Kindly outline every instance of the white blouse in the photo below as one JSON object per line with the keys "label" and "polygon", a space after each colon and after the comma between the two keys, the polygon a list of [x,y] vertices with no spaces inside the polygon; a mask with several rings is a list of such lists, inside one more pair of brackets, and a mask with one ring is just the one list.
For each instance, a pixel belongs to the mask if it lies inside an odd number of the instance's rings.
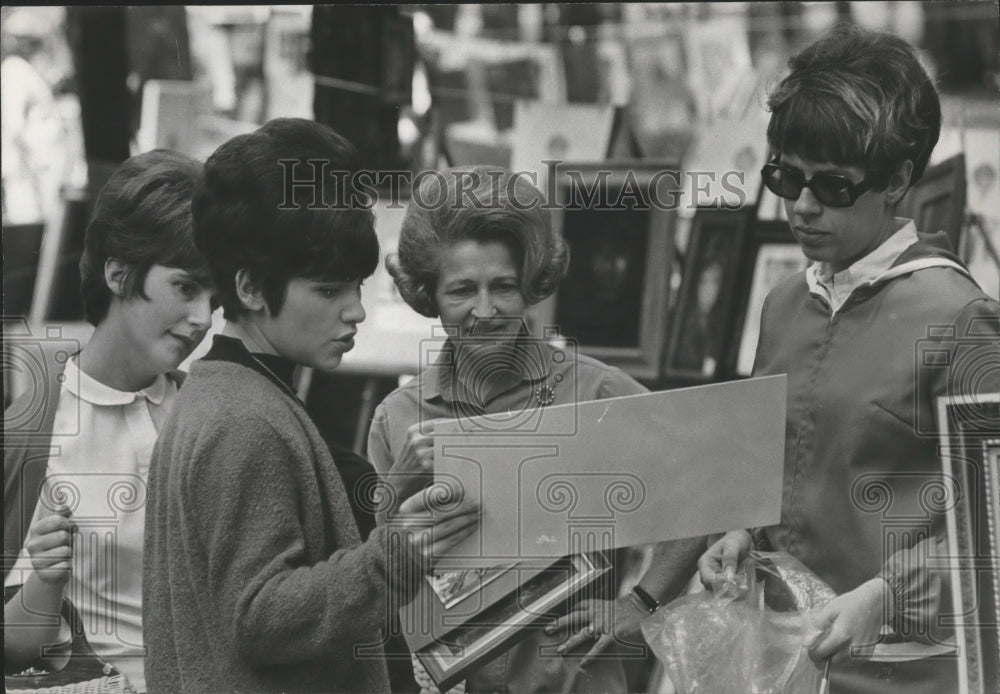
{"label": "white blouse", "polygon": [[[53,512],[60,505],[68,506],[79,532],[74,541],[72,574],[65,591],[82,617],[87,638],[96,653],[122,671],[137,690],[144,692],[142,618],[142,556],[148,471],[159,425],[165,420],[177,397],[177,383],[161,374],[150,387],[135,393],[118,391],[84,374],[71,359],[66,365],[54,425],[45,483],[32,522]],[[22,584],[31,570],[30,558],[24,548],[6,581],[6,586]]]}

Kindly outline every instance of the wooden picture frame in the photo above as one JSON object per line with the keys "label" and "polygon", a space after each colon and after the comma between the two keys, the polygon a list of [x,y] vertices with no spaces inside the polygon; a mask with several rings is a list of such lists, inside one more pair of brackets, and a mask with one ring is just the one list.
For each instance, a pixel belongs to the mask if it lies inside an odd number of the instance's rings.
{"label": "wooden picture frame", "polygon": [[964,154],[958,154],[926,169],[920,180],[908,190],[897,210],[897,216],[913,219],[919,233],[932,233],[941,230],[945,230],[954,249],[959,248],[967,191],[965,159]]}
{"label": "wooden picture frame", "polygon": [[597,552],[566,557],[534,575],[503,600],[493,604],[440,639],[416,651],[416,655],[441,692],[445,692],[463,679],[471,671],[512,647],[518,640],[526,635],[529,628],[538,628],[564,613],[569,601],[586,590],[613,569],[604,553]]}
{"label": "wooden picture frame", "polygon": [[[679,298],[671,324],[669,344],[665,361],[664,376],[696,384],[714,381],[722,372],[723,363],[726,357],[735,295],[737,273],[752,209],[726,210],[699,209],[695,214],[684,259]],[[706,270],[713,272],[706,277]]]}
{"label": "wooden picture frame", "polygon": [[1000,422],[1000,392],[979,395],[974,398],[963,396],[940,397],[938,401],[938,423],[944,479],[958,484],[946,510],[948,549],[945,559],[951,575],[951,605],[942,605],[942,618],[954,624],[958,661],[959,682],[956,691],[962,694],[984,694],[996,692],[1000,683],[1000,534]]}
{"label": "wooden picture frame", "polygon": [[[652,382],[658,380],[664,347],[669,293],[669,274],[673,259],[673,237],[676,217],[674,193],[681,183],[678,163],[628,160],[591,163],[568,163],[561,165],[550,188],[555,190],[560,209],[554,210],[554,223],[570,247],[570,268],[557,293],[534,308],[536,331],[543,338],[556,332],[577,343],[581,352],[622,369],[637,379]],[[628,200],[639,204],[623,204],[629,190],[638,194]],[[598,196],[587,200],[588,190]]]}
{"label": "wooden picture frame", "polygon": [[806,268],[809,262],[795,239],[788,222],[777,220],[755,220],[752,225],[746,246],[741,258],[741,267],[737,278],[736,302],[730,352],[725,367],[725,373],[734,377],[750,377],[759,337],[761,312],[765,298],[770,291],[788,277]]}

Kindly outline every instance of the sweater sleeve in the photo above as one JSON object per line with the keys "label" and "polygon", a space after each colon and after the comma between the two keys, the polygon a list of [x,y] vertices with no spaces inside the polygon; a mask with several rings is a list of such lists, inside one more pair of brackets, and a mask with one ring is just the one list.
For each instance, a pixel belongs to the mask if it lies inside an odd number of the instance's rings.
{"label": "sweater sleeve", "polygon": [[206,567],[204,600],[210,611],[223,616],[217,626],[230,630],[239,655],[254,664],[298,662],[350,651],[354,646],[375,642],[391,608],[397,610],[403,585],[398,577],[412,573],[409,555],[387,547],[387,528],[376,529],[365,543],[348,549],[339,549],[317,564],[308,560],[299,485],[311,483],[301,472],[314,462],[301,460],[294,444],[268,420],[252,416],[245,426],[224,428],[200,443],[190,476],[184,481],[181,500],[183,519]]}

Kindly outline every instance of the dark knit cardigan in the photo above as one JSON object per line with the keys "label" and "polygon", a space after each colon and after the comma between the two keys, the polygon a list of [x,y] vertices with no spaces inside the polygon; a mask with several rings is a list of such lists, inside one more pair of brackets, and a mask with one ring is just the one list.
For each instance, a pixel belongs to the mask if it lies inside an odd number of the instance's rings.
{"label": "dark knit cardigan", "polygon": [[385,527],[376,529],[365,543],[361,543],[345,487],[323,439],[301,404],[267,377],[238,363],[202,360],[194,365],[174,410],[160,434],[151,463],[145,541],[143,608],[147,649],[146,673],[149,692],[297,691],[382,692],[389,689],[379,630],[404,597],[395,577],[405,562],[387,559]]}

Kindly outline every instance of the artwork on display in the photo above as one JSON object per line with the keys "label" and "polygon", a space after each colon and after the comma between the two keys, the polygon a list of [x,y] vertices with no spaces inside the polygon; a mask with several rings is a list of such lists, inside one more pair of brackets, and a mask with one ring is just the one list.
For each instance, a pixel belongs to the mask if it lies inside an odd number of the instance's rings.
{"label": "artwork on display", "polygon": [[758,79],[754,72],[748,37],[746,17],[732,14],[725,17],[713,17],[711,22],[692,22],[684,33],[684,45],[687,58],[687,78],[696,96],[699,117],[708,121],[721,116],[730,116],[739,120],[757,91]]}
{"label": "artwork on display", "polygon": [[909,189],[897,209],[897,216],[913,219],[919,232],[924,233],[933,233],[944,229],[955,250],[960,247],[960,238],[966,201],[966,172],[964,154],[958,154],[927,169],[919,181]]}
{"label": "artwork on display", "polygon": [[536,186],[543,191],[547,191],[548,167],[542,163],[547,160],[566,161],[600,161],[608,152],[615,113],[614,107],[602,104],[551,104],[538,101],[517,101],[514,110],[514,130],[512,140],[511,169],[516,172],[526,171],[535,174]]}
{"label": "artwork on display", "polygon": [[548,44],[501,40],[478,37],[460,36],[445,31],[433,30],[420,39],[420,51],[433,67],[433,72],[464,72],[467,80],[464,86],[471,92],[472,108],[471,119],[484,119],[498,131],[509,130],[513,122],[513,106],[517,98],[529,98],[551,103],[562,103],[566,101],[566,81],[564,68],[557,47]]}
{"label": "artwork on display", "polygon": [[989,218],[1000,219],[1000,131],[983,129],[970,129],[963,132],[963,138],[965,142],[964,152],[966,159],[967,201],[969,210]]}
{"label": "artwork on display", "polygon": [[536,60],[526,57],[506,62],[493,63],[485,66],[486,84],[491,100],[495,126],[498,131],[507,131],[514,125],[515,104],[522,100],[539,100],[540,67]]}
{"label": "artwork on display", "polygon": [[772,290],[787,278],[805,269],[809,262],[794,238],[787,222],[779,221],[757,221],[752,226],[748,245],[742,259],[744,265],[738,275],[736,322],[731,344],[737,345],[733,373],[737,376],[751,376],[760,330],[761,312],[765,298]]}
{"label": "artwork on display", "polygon": [[749,215],[746,210],[707,210],[696,211],[683,265],[683,273],[679,299],[671,327],[665,367],[666,375],[697,380],[711,380],[720,374],[721,362],[725,357],[734,302],[737,272],[747,230]]}
{"label": "artwork on display", "polygon": [[556,295],[537,306],[537,320],[543,329],[554,326],[562,336],[576,341],[582,352],[623,369],[638,379],[655,380],[659,375],[665,330],[675,211],[656,202],[669,201],[669,191],[660,190],[678,180],[676,176],[655,178],[660,171],[678,172],[678,164],[650,160],[579,164],[569,163],[558,170],[559,179],[554,186],[562,209],[555,210],[555,222],[570,249],[570,268]]}
{"label": "artwork on display", "polygon": [[632,89],[629,109],[630,125],[644,158],[679,158],[690,142],[692,125],[696,111],[695,96],[689,86],[685,71],[684,47],[681,31],[662,36],[653,36],[633,39],[627,46]]}
{"label": "artwork on display", "polygon": [[760,168],[767,162],[768,150],[766,138],[767,114],[763,109],[755,107],[750,113],[738,118],[721,118],[696,128],[694,139],[684,159],[684,168],[692,183],[684,188],[683,208],[698,207],[735,209],[756,204],[761,185]]}
{"label": "artwork on display", "polygon": [[467,673],[511,647],[513,641],[524,635],[527,628],[540,628],[563,613],[569,600],[593,587],[596,581],[611,571],[611,564],[602,553],[572,555],[535,574],[501,601],[492,605],[474,618],[452,630],[448,635],[414,651],[440,691],[445,691],[462,680]]}
{"label": "artwork on display", "polygon": [[956,250],[974,279],[984,292],[996,299],[1000,299],[1000,133],[997,129],[948,127],[944,126],[929,163],[933,166],[959,154],[964,154],[966,178],[967,212],[960,244]]}
{"label": "artwork on display", "polygon": [[934,494],[946,516],[948,539],[946,556],[931,559],[946,559],[951,575],[951,605],[943,608],[950,623],[954,623],[959,677],[957,692],[964,694],[983,694],[996,691],[1000,680],[1000,533],[1000,393],[980,393],[974,397],[956,395],[938,398],[938,426],[942,455],[944,494]]}

